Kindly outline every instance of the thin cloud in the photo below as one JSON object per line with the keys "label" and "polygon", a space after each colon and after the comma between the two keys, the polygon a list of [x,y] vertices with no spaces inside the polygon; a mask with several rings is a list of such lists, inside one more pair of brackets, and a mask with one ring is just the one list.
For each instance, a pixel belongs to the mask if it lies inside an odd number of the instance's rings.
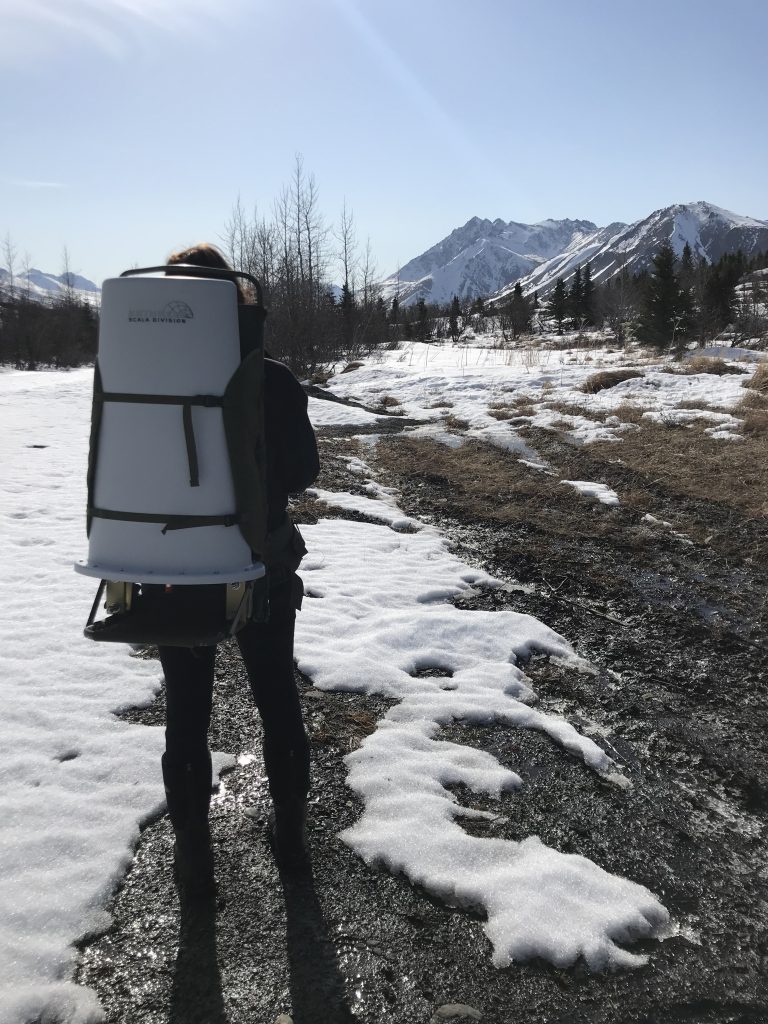
{"label": "thin cloud", "polygon": [[59,0],[0,0],[0,17],[3,27],[0,43],[0,64],[28,63],[30,54],[60,53],[73,43],[89,45],[116,59],[123,58],[142,44],[142,36],[145,32],[202,35],[214,20],[224,24],[236,9],[242,8],[244,0],[220,0],[216,5],[207,0],[69,0],[65,4]]}
{"label": "thin cloud", "polygon": [[51,181],[34,180],[22,179],[11,179],[6,181],[6,184],[14,187],[36,189],[62,189],[67,187],[66,183]]}

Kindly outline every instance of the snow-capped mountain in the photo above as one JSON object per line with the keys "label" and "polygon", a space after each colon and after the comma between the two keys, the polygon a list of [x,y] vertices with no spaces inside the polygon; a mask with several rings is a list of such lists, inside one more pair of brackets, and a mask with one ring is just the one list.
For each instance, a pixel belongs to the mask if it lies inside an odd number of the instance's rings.
{"label": "snow-capped mountain", "polygon": [[36,301],[44,301],[63,296],[69,289],[76,298],[95,304],[99,304],[101,291],[95,283],[80,275],[70,272],[58,276],[32,268],[27,271],[15,273],[12,280],[9,272],[5,267],[0,267],[0,293],[7,293],[13,289],[17,294],[23,294]]}
{"label": "snow-capped mountain", "polygon": [[687,241],[694,255],[713,263],[723,254],[741,249],[747,257],[768,249],[768,222],[736,214],[703,201],[666,207],[633,224],[617,222],[601,228],[586,220],[546,220],[534,225],[474,218],[383,281],[385,299],[398,295],[402,304],[410,305],[422,298],[429,302],[448,303],[455,294],[461,298],[488,297],[502,298],[518,280],[526,292],[548,293],[559,276],[568,279],[577,266],[590,262],[593,280],[605,281],[625,267],[632,273],[651,267],[651,260],[663,242],[670,241],[679,257]]}
{"label": "snow-capped mountain", "polygon": [[384,294],[387,299],[398,295],[402,304],[410,305],[422,298],[429,302],[448,303],[454,295],[464,298],[492,295],[508,283],[517,280],[569,247],[580,244],[599,229],[590,221],[546,220],[533,225],[474,217],[424,253],[411,261],[384,281]]}
{"label": "snow-capped mountain", "polygon": [[[653,256],[664,242],[670,242],[677,256],[681,256],[686,243],[690,245],[694,258],[714,262],[723,255],[741,250],[747,258],[768,249],[768,222],[736,214],[700,200],[687,204],[677,204],[655,211],[649,216],[629,226],[617,224],[598,230],[591,236],[581,241],[577,240],[552,259],[542,263],[520,280],[524,292],[546,294],[560,276],[566,281],[578,266],[590,262],[593,281],[603,282],[625,268],[632,274],[650,268]],[[509,291],[508,287],[501,290],[500,297]]]}

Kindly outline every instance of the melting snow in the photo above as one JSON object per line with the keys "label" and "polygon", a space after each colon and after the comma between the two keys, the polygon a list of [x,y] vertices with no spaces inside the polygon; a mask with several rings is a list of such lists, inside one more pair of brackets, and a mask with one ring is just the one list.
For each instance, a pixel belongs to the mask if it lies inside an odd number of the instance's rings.
{"label": "melting snow", "polygon": [[587,497],[594,497],[601,503],[610,506],[619,506],[619,498],[616,492],[606,485],[598,483],[585,481],[566,480],[562,480],[561,483],[571,486]]}
{"label": "melting snow", "polygon": [[398,535],[381,526],[325,520],[304,530],[311,553],[301,565],[308,595],[299,622],[296,646],[298,665],[319,688],[365,692],[398,700],[376,729],[348,759],[350,785],[366,802],[362,818],[341,837],[369,863],[386,865],[450,903],[484,910],[497,966],[539,955],[562,967],[582,955],[593,968],[644,963],[645,958],[625,950],[618,944],[651,933],[668,919],[665,909],[646,888],[608,873],[584,857],[552,851],[533,835],[520,842],[475,837],[462,830],[461,820],[482,813],[461,804],[447,786],[462,783],[473,792],[494,795],[521,789],[521,778],[486,752],[440,738],[440,729],[457,721],[541,730],[596,772],[621,785],[628,782],[605,751],[562,718],[530,707],[534,696],[518,663],[537,650],[582,666],[567,641],[534,618],[508,611],[463,611],[446,602],[475,585],[496,586],[498,581],[457,561],[436,533]]}

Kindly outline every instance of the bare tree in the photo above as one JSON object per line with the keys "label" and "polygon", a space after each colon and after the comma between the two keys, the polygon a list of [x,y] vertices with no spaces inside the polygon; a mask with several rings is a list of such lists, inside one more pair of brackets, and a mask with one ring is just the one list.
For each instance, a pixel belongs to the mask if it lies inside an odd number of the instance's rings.
{"label": "bare tree", "polygon": [[345,198],[342,208],[339,226],[335,234],[339,247],[337,255],[343,274],[343,286],[351,297],[355,295],[356,271],[358,262],[357,249],[357,244],[354,225],[354,215],[348,210]]}
{"label": "bare tree", "polygon": [[8,274],[8,285],[6,290],[8,295],[12,301],[15,296],[15,273],[17,253],[16,247],[9,233],[6,233],[2,246],[3,259],[5,263]]}

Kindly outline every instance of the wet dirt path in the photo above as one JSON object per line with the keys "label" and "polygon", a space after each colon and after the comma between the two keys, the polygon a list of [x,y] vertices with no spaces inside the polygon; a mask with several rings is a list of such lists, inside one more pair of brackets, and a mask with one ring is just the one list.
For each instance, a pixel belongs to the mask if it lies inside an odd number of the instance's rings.
{"label": "wet dirt path", "polygon": [[[171,873],[171,832],[165,817],[144,828],[132,867],[111,908],[115,923],[107,933],[83,944],[78,980],[95,988],[111,1022],[190,1022],[272,1024],[285,1013],[297,1024],[345,1022],[412,1024],[480,1018],[490,1024],[740,1024],[768,1024],[768,872],[764,847],[768,805],[766,750],[766,629],[757,612],[764,585],[759,567],[652,533],[638,546],[634,513],[579,506],[601,523],[598,537],[568,499],[545,521],[505,521],[457,506],[455,482],[387,451],[403,424],[391,422],[393,436],[363,451],[345,428],[323,433],[324,474],[318,486],[335,491],[361,488],[338,456],[360,454],[377,469],[380,482],[398,487],[404,514],[441,525],[463,558],[508,582],[504,591],[481,591],[458,603],[465,608],[508,608],[535,615],[563,634],[596,669],[582,674],[536,657],[526,667],[544,710],[558,710],[620,760],[634,784],[628,791],[607,784],[541,734],[508,728],[452,726],[445,737],[488,750],[524,778],[522,792],[472,803],[494,812],[494,820],[464,825],[483,835],[517,839],[533,834],[559,850],[585,854],[605,868],[646,885],[664,901],[678,925],[667,941],[645,943],[649,964],[636,970],[594,976],[580,965],[561,971],[538,961],[496,971],[478,917],[438,903],[403,880],[367,867],[336,838],[361,810],[346,784],[343,758],[375,725],[387,703],[360,695],[321,693],[300,679],[313,754],[312,877],[297,881],[279,877],[266,838],[267,795],[255,721],[239,659],[226,647],[219,652],[211,747],[249,757],[225,778],[211,810],[219,896],[208,905],[180,906]],[[549,436],[531,439],[571,479],[590,479],[587,453],[574,452]],[[163,722],[163,694],[151,708],[130,714],[135,721]],[[304,500],[298,519],[338,513]]]}

